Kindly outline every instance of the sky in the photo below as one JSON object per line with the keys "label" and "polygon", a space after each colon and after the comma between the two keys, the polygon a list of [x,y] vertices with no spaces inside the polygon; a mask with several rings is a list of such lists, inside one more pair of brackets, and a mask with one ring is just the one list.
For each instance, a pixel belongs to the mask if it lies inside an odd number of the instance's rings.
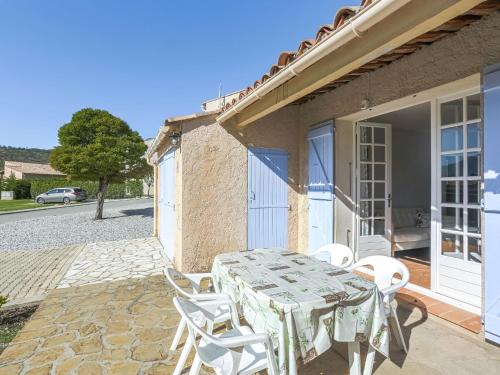
{"label": "sky", "polygon": [[331,23],[338,8],[343,5],[358,5],[359,0],[254,0],[250,1],[228,0],[183,1],[169,0],[50,0],[46,1],[0,0],[0,145],[46,148],[57,146],[57,129],[71,120],[71,115],[80,109],[88,107],[104,109],[123,119],[144,138],[153,137],[166,118],[200,111],[202,101],[218,96],[219,84],[225,94],[249,86],[275,63],[280,52],[296,50],[301,40],[313,38],[321,25]]}

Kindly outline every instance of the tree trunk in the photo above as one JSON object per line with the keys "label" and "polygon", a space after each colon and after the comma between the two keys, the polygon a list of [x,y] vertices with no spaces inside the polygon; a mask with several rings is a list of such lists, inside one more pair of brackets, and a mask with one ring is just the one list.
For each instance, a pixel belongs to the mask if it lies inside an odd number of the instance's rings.
{"label": "tree trunk", "polygon": [[99,180],[99,184],[97,196],[97,206],[95,215],[94,220],[98,220],[102,219],[104,201],[106,193],[108,181],[105,177],[100,177]]}

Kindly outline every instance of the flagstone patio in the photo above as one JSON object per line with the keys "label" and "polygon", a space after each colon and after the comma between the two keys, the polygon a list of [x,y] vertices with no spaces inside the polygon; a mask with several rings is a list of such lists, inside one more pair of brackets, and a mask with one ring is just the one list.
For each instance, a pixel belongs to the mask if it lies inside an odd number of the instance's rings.
{"label": "flagstone patio", "polygon": [[[162,275],[150,276],[53,290],[11,344],[0,357],[0,375],[17,374],[172,374],[179,353],[170,353],[168,349],[180,319],[171,302],[173,293]],[[481,341],[478,336],[440,320],[428,317],[426,313],[415,306],[413,310],[399,309],[399,314],[409,346],[409,353],[406,357],[392,344],[391,359],[377,358],[375,374],[498,374],[500,370],[500,349]],[[335,352],[331,350],[300,369],[300,375],[337,374],[347,374],[346,344],[338,344]]]}

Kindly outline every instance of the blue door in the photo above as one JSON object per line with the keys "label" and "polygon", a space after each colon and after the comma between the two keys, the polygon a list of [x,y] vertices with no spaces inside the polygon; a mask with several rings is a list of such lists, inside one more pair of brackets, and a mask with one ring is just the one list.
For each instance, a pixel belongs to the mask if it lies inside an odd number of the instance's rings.
{"label": "blue door", "polygon": [[159,203],[159,222],[160,226],[159,231],[159,237],[169,259],[173,261],[175,252],[174,250],[175,242],[176,225],[175,212],[175,149],[172,149],[164,155],[159,165],[160,180]]}
{"label": "blue door", "polygon": [[484,285],[485,298],[484,305],[485,309],[484,320],[485,338],[500,344],[500,230],[500,154],[499,150],[500,136],[500,64],[487,69],[484,76],[484,166],[484,209],[485,213],[484,254]]}
{"label": "blue door", "polygon": [[277,248],[286,249],[288,245],[288,161],[288,154],[281,150],[258,148],[250,148],[248,156],[248,249],[265,248]]}
{"label": "blue door", "polygon": [[334,152],[333,148],[334,142],[333,123],[328,124],[311,130],[308,135],[309,151],[308,203],[309,215],[309,251],[315,250],[322,246],[333,242],[333,225],[334,197]]}

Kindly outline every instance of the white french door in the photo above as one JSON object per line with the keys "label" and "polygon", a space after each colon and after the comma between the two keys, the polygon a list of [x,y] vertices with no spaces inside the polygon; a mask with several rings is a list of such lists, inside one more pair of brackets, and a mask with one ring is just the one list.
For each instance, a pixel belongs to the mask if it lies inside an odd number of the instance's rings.
{"label": "white french door", "polygon": [[437,269],[437,288],[439,292],[475,306],[481,307],[481,264],[482,260],[481,215],[482,177],[482,144],[481,103],[480,94],[476,91],[438,101],[437,111],[438,185],[438,235],[436,253],[438,262]]}
{"label": "white french door", "polygon": [[366,122],[358,122],[357,127],[357,213],[357,240],[358,258],[363,258],[372,255],[391,255],[391,125]]}

